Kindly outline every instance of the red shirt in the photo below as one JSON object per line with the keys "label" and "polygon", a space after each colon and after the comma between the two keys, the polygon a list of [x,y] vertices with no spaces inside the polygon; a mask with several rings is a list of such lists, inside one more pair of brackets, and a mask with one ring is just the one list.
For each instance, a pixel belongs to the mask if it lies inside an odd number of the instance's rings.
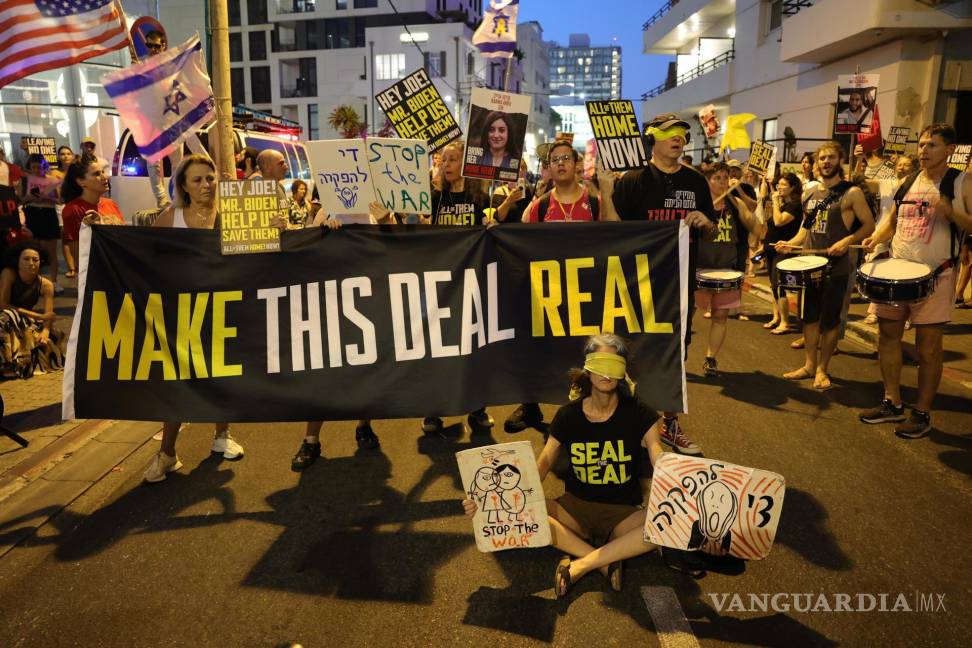
{"label": "red shirt", "polygon": [[[555,191],[550,192],[547,197],[549,201],[548,207],[544,217],[544,222],[553,221],[565,222],[572,221],[585,221],[589,222],[594,220],[589,198],[589,193],[585,187],[579,197],[574,203],[563,203],[556,198]],[[527,211],[526,223],[539,223],[539,207],[540,199],[532,202]]]}
{"label": "red shirt", "polygon": [[97,205],[88,202],[79,197],[70,201],[65,205],[62,213],[63,223],[63,240],[68,241],[78,241],[80,226],[85,214],[89,211],[95,211],[115,224],[122,225],[126,223],[116,203],[108,198],[101,198]]}

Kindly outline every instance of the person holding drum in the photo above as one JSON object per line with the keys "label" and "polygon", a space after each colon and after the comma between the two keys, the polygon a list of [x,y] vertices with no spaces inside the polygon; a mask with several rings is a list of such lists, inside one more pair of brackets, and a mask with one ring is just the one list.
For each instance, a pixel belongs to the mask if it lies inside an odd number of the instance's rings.
{"label": "person holding drum", "polygon": [[[956,147],[956,130],[948,124],[936,123],[921,130],[918,143],[920,172],[906,179],[895,196],[895,206],[873,235],[864,240],[865,247],[870,250],[887,241],[891,240],[891,258],[863,264],[857,282],[865,297],[878,302],[879,334],[878,350],[885,396],[879,405],[860,414],[860,421],[867,423],[900,422],[894,429],[897,436],[910,439],[923,437],[931,428],[930,410],[942,375],[943,357],[942,344],[944,325],[949,322],[954,304],[955,270],[962,233],[972,231],[972,180],[968,174],[949,168],[946,162]],[[918,399],[906,421],[900,390],[902,359],[901,345],[905,321],[909,317],[915,330],[918,355]]]}
{"label": "person holding drum", "polygon": [[[741,307],[741,286],[748,256],[748,234],[757,228],[758,222],[744,201],[733,192],[726,196],[730,184],[728,166],[721,162],[713,165],[705,172],[714,202],[715,211],[718,217],[717,228],[700,237],[696,272],[697,289],[695,295],[697,305],[702,309],[711,309],[711,316],[707,350],[703,366],[704,375],[708,377],[718,376],[717,355],[725,339],[726,333],[726,323],[730,309]],[[739,185],[739,180],[732,180],[734,187]]]}
{"label": "person holding drum", "polygon": [[836,348],[843,311],[847,308],[845,296],[854,266],[848,254],[851,244],[858,244],[875,230],[874,219],[864,191],[843,179],[844,151],[837,142],[826,142],[817,149],[816,158],[821,177],[821,186],[816,187],[806,202],[804,221],[797,235],[788,241],[776,243],[776,252],[803,251],[816,254],[780,262],[777,266],[783,286],[801,288],[801,317],[804,323],[805,363],[797,369],[784,374],[784,378],[791,380],[813,379],[814,389],[825,390],[832,386],[828,371],[830,360]]}

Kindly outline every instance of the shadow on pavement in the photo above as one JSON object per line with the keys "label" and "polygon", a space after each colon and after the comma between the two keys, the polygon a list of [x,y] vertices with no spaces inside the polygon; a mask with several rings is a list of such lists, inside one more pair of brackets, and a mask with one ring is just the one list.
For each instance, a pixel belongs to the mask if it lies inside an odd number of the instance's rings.
{"label": "shadow on pavement", "polygon": [[840,547],[834,535],[827,527],[828,512],[814,496],[807,492],[793,487],[787,487],[785,497],[786,514],[781,517],[775,542],[786,546],[800,554],[804,559],[817,566],[836,571],[847,571],[853,567],[853,561]]}
{"label": "shadow on pavement", "polygon": [[[3,418],[3,423],[6,427],[10,428],[19,433],[25,432],[59,423],[61,420],[62,404],[58,402],[43,406],[10,414]],[[29,423],[29,425],[20,425],[23,423]]]}
{"label": "shadow on pavement", "polygon": [[[810,380],[792,381],[759,371],[747,372],[734,372],[720,371],[717,383],[722,385],[721,393],[734,400],[766,409],[777,410],[781,409],[791,400],[815,406],[822,410],[828,409],[830,404],[827,394],[814,390]],[[704,382],[703,378],[698,382]]]}
{"label": "shadow on pavement", "polygon": [[957,449],[940,452],[938,456],[942,463],[952,469],[965,474],[967,476],[972,477],[972,437],[966,435],[954,434],[943,431],[934,426],[928,435],[928,439],[938,445],[949,446]]}

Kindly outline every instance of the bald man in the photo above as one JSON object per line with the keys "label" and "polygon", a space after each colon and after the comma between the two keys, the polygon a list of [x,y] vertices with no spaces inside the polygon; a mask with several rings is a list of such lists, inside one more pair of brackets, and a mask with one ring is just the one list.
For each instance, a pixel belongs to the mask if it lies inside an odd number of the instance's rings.
{"label": "bald man", "polygon": [[257,157],[257,171],[250,177],[260,177],[275,180],[279,183],[285,178],[289,170],[285,157],[278,151],[271,149],[267,149],[260,152]]}

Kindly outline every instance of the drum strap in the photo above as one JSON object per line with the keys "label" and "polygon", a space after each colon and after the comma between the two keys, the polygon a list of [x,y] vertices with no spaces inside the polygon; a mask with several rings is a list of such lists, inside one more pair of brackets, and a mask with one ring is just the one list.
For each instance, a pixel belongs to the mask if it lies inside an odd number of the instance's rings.
{"label": "drum strap", "polygon": [[[956,266],[959,253],[958,245],[963,235],[954,222],[949,222],[950,230],[950,258],[933,271],[933,276],[937,276],[949,268]],[[939,185],[939,194],[951,200],[955,200],[955,182],[961,172],[953,167],[948,167]],[[904,199],[919,176],[920,171],[912,174],[906,178],[895,194],[894,201],[897,208],[904,204],[909,204]]]}

